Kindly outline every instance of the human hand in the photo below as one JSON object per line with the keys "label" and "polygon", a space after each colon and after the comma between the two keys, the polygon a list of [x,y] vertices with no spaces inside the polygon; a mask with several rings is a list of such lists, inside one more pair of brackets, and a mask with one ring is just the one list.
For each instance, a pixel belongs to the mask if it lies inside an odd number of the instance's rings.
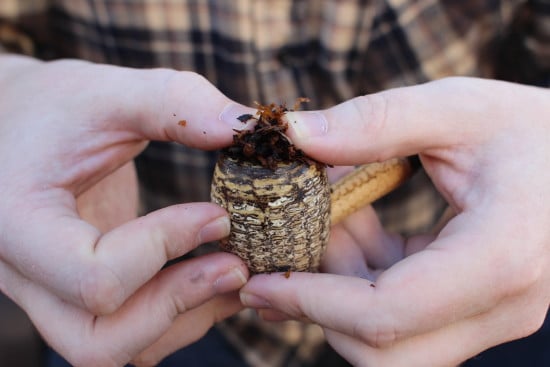
{"label": "human hand", "polygon": [[122,224],[135,218],[138,212],[139,202],[137,175],[134,162],[130,161],[107,176],[75,198],[77,211],[81,218],[96,227],[100,232],[104,233],[109,231]]}
{"label": "human hand", "polygon": [[355,164],[384,160],[392,157],[419,154],[426,171],[457,214],[437,235],[426,234],[406,239],[384,233],[370,207],[356,214],[339,227],[335,227],[324,263],[325,270],[335,274],[293,273],[288,279],[275,274],[254,276],[240,292],[244,305],[260,309],[264,318],[271,320],[289,318],[307,319],[320,324],[333,347],[354,365],[383,366],[452,366],[494,345],[531,334],[541,326],[550,302],[550,160],[550,94],[547,90],[501,82],[466,78],[450,78],[418,86],[397,89],[357,98],[322,112],[289,113],[291,139],[314,158],[334,164]]}
{"label": "human hand", "polygon": [[[227,293],[238,289],[249,275],[241,261],[233,255],[220,253],[185,261],[161,270],[167,261],[183,255],[201,243],[227,236],[229,225],[225,210],[210,203],[175,205],[135,219],[135,181],[130,161],[146,146],[148,140],[173,140],[195,148],[213,149],[230,144],[234,126],[220,122],[219,115],[225,107],[235,111],[242,107],[233,103],[202,78],[192,73],[158,70],[143,71],[72,61],[45,63],[23,57],[3,56],[0,60],[0,153],[2,157],[0,183],[2,202],[0,209],[0,289],[23,308],[49,344],[75,366],[117,366],[134,359],[141,365],[153,364],[172,351],[199,338],[215,322],[239,310],[241,306],[236,293]],[[98,197],[109,201],[98,206]],[[185,126],[177,125],[185,118]]]}

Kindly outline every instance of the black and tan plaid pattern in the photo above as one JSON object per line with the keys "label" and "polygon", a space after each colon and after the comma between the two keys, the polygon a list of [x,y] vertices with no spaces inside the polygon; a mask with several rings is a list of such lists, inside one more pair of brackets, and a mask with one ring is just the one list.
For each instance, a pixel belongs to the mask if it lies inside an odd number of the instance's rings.
{"label": "black and tan plaid pattern", "polygon": [[[309,109],[325,108],[356,96],[388,88],[415,84],[453,75],[482,76],[506,76],[506,70],[517,70],[517,49],[530,63],[525,74],[512,73],[511,79],[548,86],[550,57],[550,1],[414,0],[217,0],[1,0],[0,5],[0,42],[6,50],[30,53],[45,60],[70,57],[139,68],[166,67],[181,70],[193,70],[205,76],[230,98],[245,104],[254,102],[291,102],[301,96],[310,97]],[[179,202],[209,200],[210,177],[216,153],[198,151],[170,143],[153,143],[137,160],[145,212]],[[277,328],[262,324],[248,312],[219,326],[253,366],[305,365],[322,340],[319,329],[288,324]],[[420,173],[404,187],[375,205],[388,229],[407,234],[430,228],[446,205],[432,187],[426,175]],[[510,40],[515,48],[502,47],[503,40]],[[498,55],[497,59],[487,57],[488,51]]]}

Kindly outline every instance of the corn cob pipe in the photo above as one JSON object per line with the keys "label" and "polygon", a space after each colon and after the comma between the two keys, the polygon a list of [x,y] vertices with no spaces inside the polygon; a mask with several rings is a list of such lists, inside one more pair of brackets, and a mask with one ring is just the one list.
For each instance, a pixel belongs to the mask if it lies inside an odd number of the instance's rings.
{"label": "corn cob pipe", "polygon": [[[377,199],[395,188],[414,172],[409,159],[395,159],[363,166],[333,185],[329,185],[325,165],[310,158],[302,151],[294,146],[284,133],[288,125],[283,117],[287,110],[285,106],[258,105],[257,117],[245,114],[236,118],[242,122],[254,119],[256,123],[253,130],[237,131],[233,138],[233,145],[223,150],[216,164],[212,181],[211,200],[227,209],[230,216],[231,228],[229,236],[219,242],[221,248],[238,256],[246,263],[252,273],[265,273],[281,271],[317,271],[330,236],[330,227],[355,211]],[[298,99],[297,105],[304,100]]]}
{"label": "corn cob pipe", "polygon": [[413,163],[407,158],[395,158],[382,162],[378,162],[364,165],[355,170],[332,185],[331,190],[331,224],[333,225],[339,222],[349,215],[363,207],[375,201],[395,189],[411,176],[414,171]]}
{"label": "corn cob pipe", "polygon": [[212,201],[225,207],[231,215],[231,232],[229,237],[220,241],[220,245],[223,250],[233,253],[245,260],[251,272],[258,273],[280,271],[315,271],[319,266],[321,257],[328,242],[330,227],[330,189],[325,168],[296,162],[286,164],[280,163],[273,169],[236,161],[227,157],[220,157],[215,169],[211,195]]}
{"label": "corn cob pipe", "polygon": [[221,157],[216,166],[211,193],[213,202],[225,207],[230,214],[232,226],[230,236],[220,242],[222,249],[235,254],[244,259],[252,273],[282,271],[317,271],[328,240],[330,226],[339,222],[349,215],[393,190],[406,180],[414,170],[410,160],[405,158],[396,158],[384,162],[368,164],[360,167],[329,187],[325,170],[313,165],[309,165],[296,162],[289,164],[278,164],[275,170],[236,161],[227,157]]}

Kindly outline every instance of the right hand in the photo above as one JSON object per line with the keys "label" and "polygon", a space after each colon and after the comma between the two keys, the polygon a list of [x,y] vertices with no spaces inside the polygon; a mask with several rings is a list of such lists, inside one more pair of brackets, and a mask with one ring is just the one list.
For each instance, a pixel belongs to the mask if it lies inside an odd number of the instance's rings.
{"label": "right hand", "polygon": [[[138,70],[72,61],[43,62],[16,56],[1,56],[0,61],[0,157],[0,191],[2,198],[0,209],[0,289],[26,311],[45,340],[74,366],[121,366],[134,359],[141,364],[153,364],[169,353],[201,337],[213,323],[239,310],[241,305],[234,291],[245,283],[248,275],[245,265],[234,255],[219,253],[181,262],[162,270],[168,260],[182,256],[200,244],[227,236],[229,229],[227,215],[222,208],[208,203],[183,204],[165,208],[136,219],[125,210],[127,195],[110,195],[109,191],[96,189],[115,177],[128,177],[116,174],[144,149],[149,140],[176,141],[199,149],[215,149],[230,144],[234,126],[220,122],[219,115],[226,108],[248,110],[230,101],[204,79],[193,73],[164,70]],[[110,200],[99,212],[86,210],[99,199]],[[102,213],[115,216],[100,225]],[[178,120],[187,120],[186,127],[178,126]],[[88,194],[92,200],[80,200]]]}
{"label": "right hand", "polygon": [[330,274],[295,273],[289,279],[275,275],[256,275],[240,290],[243,304],[260,309],[264,319],[306,319],[321,325],[331,346],[353,365],[384,366],[454,366],[490,347],[535,333],[544,322],[550,302],[550,172],[550,126],[547,118],[550,114],[550,95],[548,90],[491,80],[471,78],[450,78],[415,86],[395,89],[356,98],[323,111],[287,113],[293,132],[292,141],[312,157],[331,164],[359,164],[418,154],[428,175],[457,215],[436,234],[424,233],[407,238],[385,232],[373,209],[366,207],[332,228],[330,243],[323,259],[323,270]]}

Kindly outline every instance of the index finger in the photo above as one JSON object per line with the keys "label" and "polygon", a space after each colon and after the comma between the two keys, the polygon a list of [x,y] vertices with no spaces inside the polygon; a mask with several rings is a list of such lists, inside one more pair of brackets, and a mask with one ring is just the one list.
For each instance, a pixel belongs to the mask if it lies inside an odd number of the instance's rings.
{"label": "index finger", "polygon": [[[29,228],[14,231],[13,238],[3,244],[3,258],[25,277],[37,282],[63,299],[97,314],[106,314],[114,311],[132,294],[155,275],[169,260],[183,255],[202,243],[219,239],[229,234],[229,221],[226,213],[221,207],[208,203],[195,203],[171,206],[130,221],[104,234],[70,212],[50,209],[39,209],[29,215],[25,221],[15,217],[14,223],[25,223]],[[24,216],[29,213],[17,213]]]}

